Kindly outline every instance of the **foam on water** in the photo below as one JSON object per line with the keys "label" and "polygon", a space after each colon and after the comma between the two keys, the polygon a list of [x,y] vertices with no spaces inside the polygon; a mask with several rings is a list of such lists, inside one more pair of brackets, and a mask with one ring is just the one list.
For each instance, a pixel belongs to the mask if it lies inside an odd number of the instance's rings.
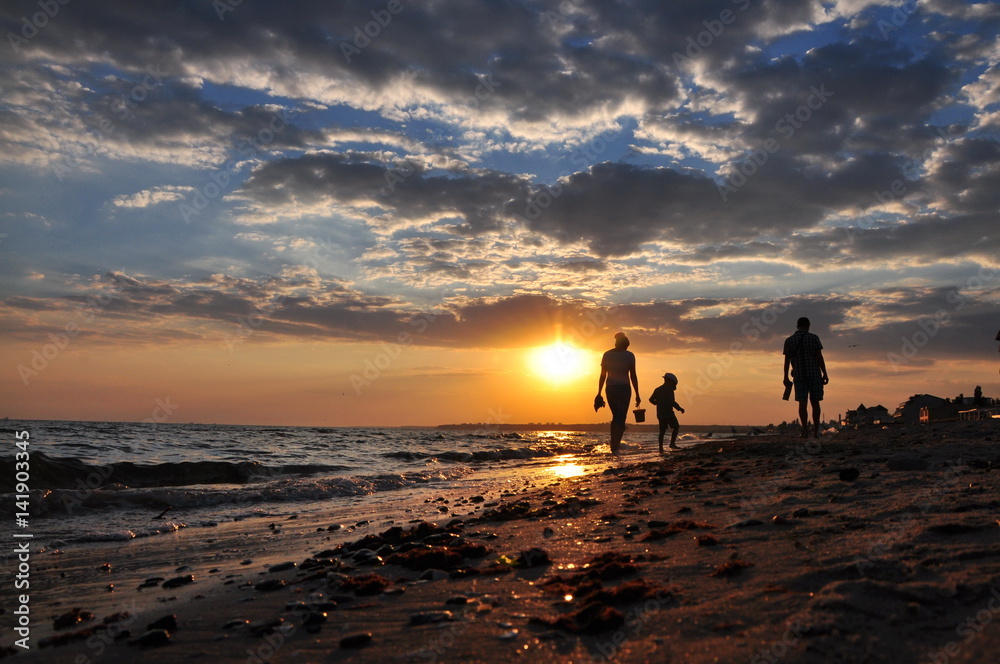
{"label": "foam on water", "polygon": [[[157,535],[183,527],[306,509],[351,508],[364,514],[365,502],[386,494],[425,487],[446,489],[467,485],[471,493],[495,480],[500,470],[544,476],[550,466],[571,457],[576,464],[608,463],[606,436],[600,432],[506,432],[490,430],[338,428],[71,422],[11,422],[5,422],[0,435],[30,432],[30,490],[31,529],[37,541],[105,541]],[[0,455],[0,515],[13,510],[14,452]],[[629,435],[630,444],[624,448],[632,456],[655,448],[655,433]],[[678,441],[683,445],[700,441],[699,437],[684,433]]]}

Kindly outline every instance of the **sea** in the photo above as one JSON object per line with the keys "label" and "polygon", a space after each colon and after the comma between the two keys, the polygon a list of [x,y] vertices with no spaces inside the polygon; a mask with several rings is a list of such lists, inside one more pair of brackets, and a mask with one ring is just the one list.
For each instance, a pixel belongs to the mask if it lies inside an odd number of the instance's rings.
{"label": "sea", "polygon": [[[0,519],[29,535],[36,550],[165,535],[183,528],[210,528],[226,522],[258,518],[279,519],[302,515],[330,515],[330,520],[348,523],[385,512],[387,504],[423,515],[433,509],[448,512],[439,504],[443,495],[493,495],[658,458],[656,432],[627,433],[620,455],[610,455],[606,433],[595,431],[505,431],[494,428],[350,428],[4,420],[0,425]],[[705,442],[707,436],[683,432],[677,443],[681,448]]]}

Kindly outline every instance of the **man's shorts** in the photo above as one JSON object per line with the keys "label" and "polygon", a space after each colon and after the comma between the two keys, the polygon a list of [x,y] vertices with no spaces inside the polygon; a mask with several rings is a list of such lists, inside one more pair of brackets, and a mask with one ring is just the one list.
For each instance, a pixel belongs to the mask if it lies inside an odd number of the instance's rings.
{"label": "man's shorts", "polygon": [[817,376],[812,378],[796,379],[793,380],[795,395],[795,401],[799,402],[808,401],[822,401],[824,396],[824,387],[822,377]]}

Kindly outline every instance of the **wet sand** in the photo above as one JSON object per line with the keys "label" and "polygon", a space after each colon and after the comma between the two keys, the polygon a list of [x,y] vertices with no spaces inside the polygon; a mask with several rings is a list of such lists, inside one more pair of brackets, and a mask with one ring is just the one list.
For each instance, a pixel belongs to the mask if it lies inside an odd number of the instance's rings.
{"label": "wet sand", "polygon": [[[599,473],[557,480],[525,477],[518,492],[427,497],[360,524],[340,515],[233,523],[130,542],[32,555],[32,650],[18,652],[10,661],[63,662],[592,662],[991,662],[1000,648],[1000,447],[1000,421],[991,421],[848,431],[807,441],[791,436],[708,443],[646,463],[623,462]],[[3,645],[10,645],[11,609],[7,606]]]}

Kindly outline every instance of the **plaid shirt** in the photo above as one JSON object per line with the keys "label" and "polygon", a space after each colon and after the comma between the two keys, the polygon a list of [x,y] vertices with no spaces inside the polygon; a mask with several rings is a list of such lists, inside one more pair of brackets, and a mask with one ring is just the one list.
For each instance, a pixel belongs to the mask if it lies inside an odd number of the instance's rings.
{"label": "plaid shirt", "polygon": [[819,378],[823,375],[817,357],[817,352],[822,349],[822,345],[817,335],[799,329],[794,334],[785,340],[783,354],[789,356],[792,368],[793,378],[800,379]]}

